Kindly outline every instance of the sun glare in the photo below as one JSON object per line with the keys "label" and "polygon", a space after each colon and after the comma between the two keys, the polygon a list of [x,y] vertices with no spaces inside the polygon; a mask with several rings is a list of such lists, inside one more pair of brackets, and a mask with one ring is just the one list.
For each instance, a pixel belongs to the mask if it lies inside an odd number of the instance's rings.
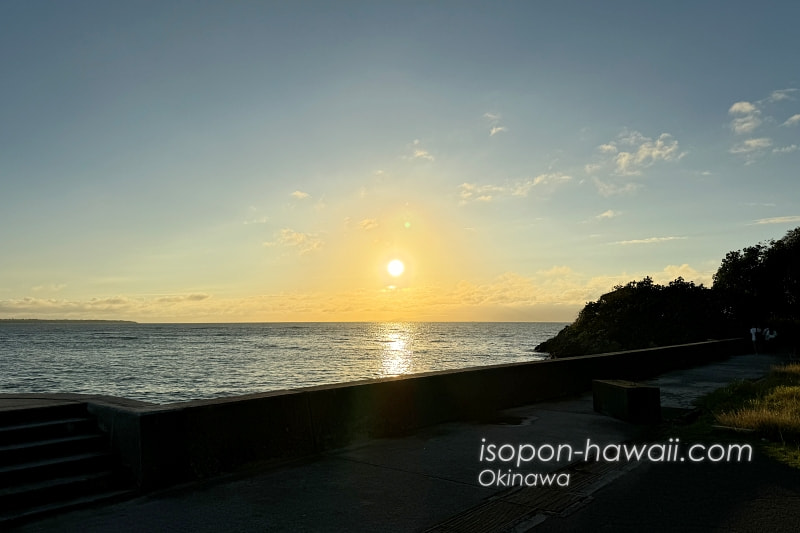
{"label": "sun glare", "polygon": [[387,268],[388,273],[393,277],[397,277],[404,273],[405,267],[402,261],[395,259],[388,263]]}

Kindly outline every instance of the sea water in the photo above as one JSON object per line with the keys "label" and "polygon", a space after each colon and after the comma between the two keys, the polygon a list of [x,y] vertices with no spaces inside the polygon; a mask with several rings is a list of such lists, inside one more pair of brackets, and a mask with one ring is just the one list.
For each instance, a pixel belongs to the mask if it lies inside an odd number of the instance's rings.
{"label": "sea water", "polygon": [[562,329],[565,323],[258,323],[236,324],[166,324],[47,322],[0,322],[0,393],[77,393],[110,395],[157,403],[162,403],[219,397],[453,369],[546,359],[548,355],[535,351],[536,346]]}

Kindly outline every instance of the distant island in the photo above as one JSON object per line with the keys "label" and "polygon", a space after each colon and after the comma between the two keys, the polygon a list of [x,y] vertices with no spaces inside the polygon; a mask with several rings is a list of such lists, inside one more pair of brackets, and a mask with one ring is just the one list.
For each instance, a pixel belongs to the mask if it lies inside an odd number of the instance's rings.
{"label": "distant island", "polygon": [[0,323],[32,323],[51,324],[72,323],[95,324],[109,323],[118,324],[138,324],[134,321],[122,320],[114,320],[74,319],[25,319],[11,318],[9,319],[0,319]]}

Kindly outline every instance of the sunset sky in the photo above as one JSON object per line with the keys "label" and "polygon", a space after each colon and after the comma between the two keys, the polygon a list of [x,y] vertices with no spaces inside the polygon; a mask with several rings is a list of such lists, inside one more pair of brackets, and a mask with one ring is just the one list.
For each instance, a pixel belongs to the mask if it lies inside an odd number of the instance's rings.
{"label": "sunset sky", "polygon": [[[680,276],[708,286],[725,253],[783,235],[800,223],[800,3],[719,1],[309,2],[53,2],[11,0],[0,5],[0,318],[101,318],[159,322],[449,320],[571,321],[584,304],[619,284],[649,275],[662,284]],[[391,260],[403,261],[404,271],[395,278],[386,269]]]}

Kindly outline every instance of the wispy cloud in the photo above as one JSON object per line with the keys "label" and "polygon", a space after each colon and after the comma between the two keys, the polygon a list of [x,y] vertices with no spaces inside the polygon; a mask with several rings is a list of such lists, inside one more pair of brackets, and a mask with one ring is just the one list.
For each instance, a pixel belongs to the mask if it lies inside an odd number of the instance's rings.
{"label": "wispy cloud", "polygon": [[630,245],[649,244],[653,244],[677,240],[683,240],[687,237],[667,236],[669,237],[653,237],[642,239],[638,239],[622,241],[618,241],[611,244],[620,245]]}
{"label": "wispy cloud", "polygon": [[268,222],[269,221],[269,217],[265,216],[261,216],[261,217],[254,218],[247,220],[246,220],[242,223],[246,225],[255,224],[264,224]]}
{"label": "wispy cloud", "polygon": [[503,187],[492,185],[479,185],[471,183],[462,183],[459,187],[459,195],[462,205],[474,201],[488,202],[492,201],[495,194],[501,194],[505,193],[505,188]]}
{"label": "wispy cloud", "polygon": [[323,247],[324,243],[316,234],[297,232],[288,228],[283,228],[276,236],[275,240],[269,242],[265,242],[264,246],[270,247],[279,246],[297,248],[302,255],[315,251]]}
{"label": "wispy cloud", "polygon": [[799,124],[800,124],[800,114],[794,114],[781,125],[785,127],[795,126]]}
{"label": "wispy cloud", "polygon": [[597,147],[597,150],[602,153],[611,154],[617,154],[619,150],[618,150],[617,146],[613,143],[606,143],[608,144],[603,144]]}
{"label": "wispy cloud", "polygon": [[729,150],[730,153],[735,154],[750,154],[762,152],[772,145],[772,139],[763,137],[761,138],[756,138],[748,139],[736,145]]}
{"label": "wispy cloud", "polygon": [[379,227],[379,223],[377,219],[364,219],[359,222],[359,227],[366,231],[375,229]]}
{"label": "wispy cloud", "polygon": [[686,153],[680,151],[678,143],[669,133],[663,133],[655,140],[645,137],[638,132],[634,132],[630,136],[621,138],[620,143],[632,147],[631,151],[620,151],[615,155],[616,169],[617,173],[623,175],[638,175],[645,169],[660,161],[674,161],[683,157]]}
{"label": "wispy cloud", "polygon": [[598,178],[593,178],[593,181],[600,195],[606,197],[623,194],[627,194],[632,193],[643,186],[639,183],[629,182],[621,183],[617,183],[601,180]]}
{"label": "wispy cloud", "polygon": [[420,142],[417,138],[412,142],[411,149],[411,155],[406,158],[416,160],[421,160],[434,161],[435,159],[433,155],[427,150],[422,147]]}
{"label": "wispy cloud", "polygon": [[789,100],[793,99],[793,94],[799,89],[793,88],[788,89],[776,90],[771,93],[771,95],[766,99],[770,102],[776,102],[784,100]]}
{"label": "wispy cloud", "polygon": [[490,127],[489,134],[490,137],[502,132],[507,132],[507,127],[500,125],[501,117],[498,113],[486,113],[482,116],[489,122]]}
{"label": "wispy cloud", "polygon": [[[798,89],[790,88],[773,91],[768,97],[753,102],[749,101],[740,101],[735,103],[729,108],[728,113],[732,118],[729,126],[733,133],[738,136],[746,135],[752,137],[742,141],[735,141],[728,153],[741,157],[747,165],[753,164],[770,153],[781,154],[794,151],[794,145],[776,148],[769,150],[773,143],[771,136],[763,135],[772,132],[776,137],[781,135],[778,130],[774,129],[779,122],[772,115],[776,112],[773,108],[782,106],[781,102],[794,100]],[[800,114],[794,114],[779,125],[783,127],[789,127],[800,124]],[[753,136],[757,129],[762,134],[758,137]]]}
{"label": "wispy cloud", "polygon": [[734,116],[730,125],[731,129],[737,134],[748,134],[753,132],[757,127],[761,125],[762,121],[760,117],[761,112],[754,104],[744,101],[733,103],[728,112],[729,114]]}
{"label": "wispy cloud", "polygon": [[307,193],[302,191],[297,190],[293,192],[292,191],[291,196],[294,198],[300,200],[308,199],[311,195]]}
{"label": "wispy cloud", "polygon": [[66,288],[66,284],[51,284],[47,285],[40,285],[32,287],[31,290],[35,292],[58,292]]}
{"label": "wispy cloud", "polygon": [[595,160],[584,166],[586,173],[593,176],[593,180],[600,194],[606,196],[634,191],[642,185],[634,182],[630,179],[643,175],[644,171],[660,163],[676,162],[683,158],[687,152],[681,150],[679,143],[668,133],[663,133],[654,139],[634,130],[625,130],[612,141],[597,146]]}
{"label": "wispy cloud", "polygon": [[572,180],[572,176],[557,172],[538,175],[534,178],[519,180],[499,185],[490,184],[482,185],[471,183],[462,183],[459,187],[459,195],[461,205],[475,201],[488,202],[504,197],[527,197],[534,188],[547,187],[551,189],[561,184]]}
{"label": "wispy cloud", "polygon": [[791,145],[777,148],[773,148],[772,152],[775,153],[789,153],[794,152],[798,150],[800,150],[800,146],[793,144]]}
{"label": "wispy cloud", "polygon": [[753,223],[759,225],[766,224],[780,224],[795,223],[800,222],[800,215],[796,215],[794,216],[788,216],[759,219]]}
{"label": "wispy cloud", "polygon": [[612,210],[608,210],[595,217],[600,220],[606,219],[609,219],[617,217],[621,215],[621,212]]}
{"label": "wispy cloud", "polygon": [[205,300],[211,297],[209,294],[203,293],[192,293],[194,294],[181,295],[165,296],[154,299],[156,303],[171,303],[192,302],[196,302]]}

